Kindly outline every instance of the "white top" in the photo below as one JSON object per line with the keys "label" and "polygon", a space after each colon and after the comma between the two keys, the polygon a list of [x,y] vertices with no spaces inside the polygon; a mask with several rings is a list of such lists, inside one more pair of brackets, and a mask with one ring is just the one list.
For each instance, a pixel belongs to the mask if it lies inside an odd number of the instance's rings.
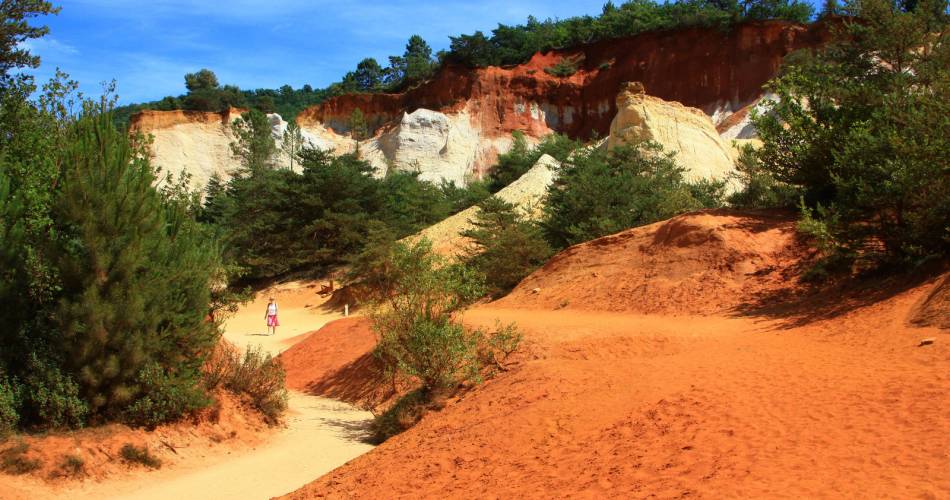
{"label": "white top", "polygon": [[277,314],[277,309],[278,311],[277,304],[275,303],[269,303],[267,307],[267,315],[272,316],[278,315]]}

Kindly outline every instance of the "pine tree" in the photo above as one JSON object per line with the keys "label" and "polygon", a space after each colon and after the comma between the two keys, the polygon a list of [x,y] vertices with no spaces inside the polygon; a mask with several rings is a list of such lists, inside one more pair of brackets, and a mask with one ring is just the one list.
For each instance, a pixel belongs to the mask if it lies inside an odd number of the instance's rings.
{"label": "pine tree", "polygon": [[287,156],[289,160],[289,168],[293,170],[298,159],[298,154],[304,143],[304,139],[301,130],[295,121],[291,120],[288,124],[282,136],[281,149]]}
{"label": "pine tree", "polygon": [[51,249],[60,271],[63,295],[54,315],[60,334],[58,341],[64,367],[76,377],[80,393],[94,415],[107,418],[123,417],[132,422],[150,424],[173,418],[203,402],[204,395],[197,385],[201,362],[218,337],[214,326],[205,321],[209,300],[210,279],[218,265],[214,247],[203,230],[191,219],[183,202],[164,199],[153,186],[155,177],[147,156],[133,146],[127,136],[115,128],[110,114],[101,109],[89,109],[73,128],[74,139],[63,154],[64,175],[54,214],[68,237]]}
{"label": "pine tree", "polygon": [[232,125],[232,129],[237,140],[231,143],[232,154],[240,160],[243,173],[249,173],[265,169],[273,169],[277,149],[272,132],[272,128],[267,115],[255,109],[242,114]]}

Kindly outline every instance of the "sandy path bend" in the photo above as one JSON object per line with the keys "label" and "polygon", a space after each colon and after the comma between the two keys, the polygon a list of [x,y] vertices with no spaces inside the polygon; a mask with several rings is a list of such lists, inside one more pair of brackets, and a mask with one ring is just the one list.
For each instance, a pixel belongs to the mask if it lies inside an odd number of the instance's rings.
{"label": "sandy path bend", "polygon": [[[289,493],[374,447],[364,442],[372,414],[340,402],[291,391],[284,429],[258,447],[208,467],[185,471],[159,471],[152,481],[149,476],[142,477],[137,488],[113,490],[107,497],[126,499],[264,499]],[[293,283],[263,292],[252,302],[242,308],[225,325],[225,338],[243,348],[256,345],[275,356],[329,321],[343,316],[323,309],[325,299],[320,299],[312,285]],[[275,295],[279,304],[281,325],[276,336],[265,336],[263,316],[267,298]],[[103,498],[101,491],[95,497]]]}
{"label": "sandy path bend", "polygon": [[[373,414],[339,402],[291,391],[285,429],[255,451],[206,469],[199,470],[119,498],[146,499],[189,498],[201,490],[203,498],[237,498],[246,499],[269,498],[292,491],[373,448],[363,441]],[[331,320],[339,318],[342,314],[323,310],[325,299],[320,299],[312,285],[293,283],[260,293],[254,301],[243,307],[225,325],[225,338],[243,348],[255,345],[275,356],[303,338],[304,334],[318,329]],[[281,326],[276,336],[265,336],[263,314],[269,296],[274,296],[279,304]]]}

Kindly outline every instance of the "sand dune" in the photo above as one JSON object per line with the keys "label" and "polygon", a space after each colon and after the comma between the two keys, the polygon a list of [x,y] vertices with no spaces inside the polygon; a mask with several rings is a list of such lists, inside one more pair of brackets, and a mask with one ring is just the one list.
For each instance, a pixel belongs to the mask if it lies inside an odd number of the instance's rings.
{"label": "sand dune", "polygon": [[[420,424],[298,491],[287,498],[497,498],[602,497],[809,498],[940,498],[950,496],[950,413],[950,338],[936,327],[912,328],[908,319],[918,303],[934,289],[935,280],[892,286],[884,282],[814,293],[796,287],[794,253],[782,220],[753,214],[720,212],[685,216],[572,248],[555,258],[506,299],[469,310],[464,321],[473,326],[515,321],[526,335],[525,345],[511,370],[448,402],[443,410],[427,415]],[[604,295],[625,285],[649,287],[658,294],[679,289],[683,291],[646,303],[652,314],[640,308],[648,293]],[[310,387],[325,387],[328,379],[340,395],[347,365],[309,379]],[[725,281],[704,287],[713,271]],[[935,344],[917,347],[921,337],[936,337]],[[605,279],[580,279],[600,272]],[[558,301],[562,296],[571,300],[564,308]]]}

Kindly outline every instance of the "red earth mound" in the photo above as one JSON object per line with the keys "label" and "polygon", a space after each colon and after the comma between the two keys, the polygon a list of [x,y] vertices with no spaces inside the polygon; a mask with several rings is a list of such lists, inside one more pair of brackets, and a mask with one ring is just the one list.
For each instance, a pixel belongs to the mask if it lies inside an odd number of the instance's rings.
{"label": "red earth mound", "polygon": [[497,303],[499,307],[546,309],[574,309],[668,314],[701,314],[726,311],[756,299],[760,292],[782,286],[788,279],[787,271],[803,251],[796,235],[793,215],[780,212],[740,212],[727,209],[686,214],[658,223],[629,230],[572,247],[553,258],[542,268],[528,277],[508,296]]}
{"label": "red earth mound", "polygon": [[280,358],[286,371],[286,383],[289,388],[315,395],[341,400],[364,408],[373,408],[383,403],[393,395],[392,387],[381,377],[379,367],[372,351],[376,343],[376,337],[367,318],[355,317],[334,321],[314,332],[281,354]]}
{"label": "red earth mound", "polygon": [[[950,338],[935,327],[913,328],[907,317],[935,287],[935,280],[876,294],[838,291],[808,296],[804,307],[730,310],[747,288],[773,288],[770,296],[781,296],[781,275],[793,280],[794,247],[789,221],[780,216],[720,212],[689,215],[576,247],[559,256],[533,277],[543,288],[534,295],[528,282],[505,300],[471,309],[463,319],[473,327],[516,322],[531,348],[505,371],[426,416],[418,425],[289,496],[293,498],[396,498],[705,497],[709,498],[850,497],[940,498],[950,496],[950,436]],[[575,302],[564,310],[552,310],[562,295]],[[634,293],[622,287],[626,280],[648,289]],[[921,337],[936,337],[936,342],[918,348]],[[543,289],[562,290],[547,298]],[[884,290],[871,281],[866,288]]]}

